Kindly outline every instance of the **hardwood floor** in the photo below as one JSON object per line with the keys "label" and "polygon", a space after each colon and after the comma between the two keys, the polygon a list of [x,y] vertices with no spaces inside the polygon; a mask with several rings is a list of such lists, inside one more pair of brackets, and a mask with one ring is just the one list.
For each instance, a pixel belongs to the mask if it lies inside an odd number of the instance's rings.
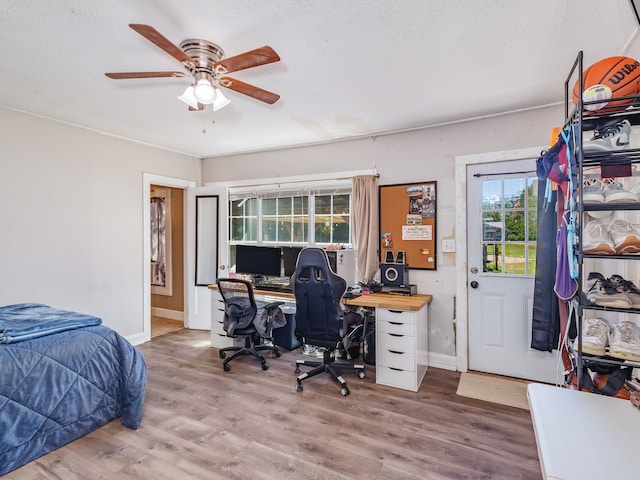
{"label": "hardwood floor", "polygon": [[174,331],[179,330],[184,328],[184,322],[181,320],[175,320],[151,315],[151,339]]}
{"label": "hardwood floor", "polygon": [[281,358],[269,358],[270,369],[262,372],[259,362],[247,357],[231,361],[231,372],[224,372],[217,351],[209,345],[209,331],[180,330],[157,338],[140,346],[148,365],[148,383],[142,426],[135,431],[124,428],[118,420],[5,476],[6,480],[75,479],[208,479],[364,479],[387,480],[414,479],[541,479],[541,473],[529,411],[484,402],[455,395],[459,373],[430,367],[418,394],[375,384],[375,366],[366,366],[366,379],[360,380],[354,375],[345,375],[351,394],[345,398],[340,395],[337,383],[325,374],[304,382],[304,392],[296,392],[294,366],[295,358],[309,358],[284,349]]}

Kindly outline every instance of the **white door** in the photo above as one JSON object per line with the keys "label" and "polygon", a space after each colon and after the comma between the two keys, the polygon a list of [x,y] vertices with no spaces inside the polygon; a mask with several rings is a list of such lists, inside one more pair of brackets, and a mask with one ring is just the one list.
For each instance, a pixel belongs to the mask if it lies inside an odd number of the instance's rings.
{"label": "white door", "polygon": [[[200,280],[195,279],[197,275],[196,262],[203,259],[198,257],[198,233],[208,232],[211,239],[217,243],[217,275],[210,275],[212,284],[220,276],[226,276],[228,257],[227,239],[228,235],[228,213],[227,190],[226,186],[207,186],[187,189],[187,206],[186,223],[187,233],[186,237],[187,263],[185,278],[187,285],[187,327],[193,329],[211,330],[211,292],[207,285]],[[197,205],[198,197],[206,198],[213,196],[217,197],[217,213],[213,211],[211,207],[207,207],[206,214],[201,214],[197,217],[198,210]],[[198,276],[202,277],[201,272]]]}
{"label": "white door", "polygon": [[530,349],[531,341],[534,281],[535,273],[538,187],[534,159],[529,159],[468,166],[467,171],[468,272],[468,327],[469,369],[519,378],[555,383],[557,354]]}

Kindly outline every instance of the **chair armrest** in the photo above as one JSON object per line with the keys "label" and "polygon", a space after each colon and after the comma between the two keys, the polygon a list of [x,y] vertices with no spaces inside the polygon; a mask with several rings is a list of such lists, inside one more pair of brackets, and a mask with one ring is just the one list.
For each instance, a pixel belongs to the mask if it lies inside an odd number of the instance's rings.
{"label": "chair armrest", "polygon": [[274,302],[270,302],[263,305],[262,306],[265,310],[269,311],[278,307],[281,305],[284,305],[285,302],[281,301],[272,301]]}
{"label": "chair armrest", "polygon": [[280,301],[274,301],[268,303],[258,302],[258,313],[254,320],[254,324],[261,337],[271,339],[274,325],[274,322],[279,310],[284,319],[284,315],[278,308],[286,302]]}
{"label": "chair armrest", "polygon": [[227,324],[226,325],[226,331],[227,337],[234,337],[235,333],[235,330],[238,324],[238,318],[229,318],[229,320]]}

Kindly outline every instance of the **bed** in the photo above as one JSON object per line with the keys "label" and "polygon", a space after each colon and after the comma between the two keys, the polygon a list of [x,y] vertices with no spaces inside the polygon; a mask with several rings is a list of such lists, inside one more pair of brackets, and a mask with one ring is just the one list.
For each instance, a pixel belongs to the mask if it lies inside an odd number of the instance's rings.
{"label": "bed", "polygon": [[72,441],[119,417],[125,426],[134,429],[140,425],[147,376],[146,365],[140,352],[116,332],[102,325],[99,318],[74,312],[55,309],[46,305],[29,303],[0,307],[0,476],[32,460]]}

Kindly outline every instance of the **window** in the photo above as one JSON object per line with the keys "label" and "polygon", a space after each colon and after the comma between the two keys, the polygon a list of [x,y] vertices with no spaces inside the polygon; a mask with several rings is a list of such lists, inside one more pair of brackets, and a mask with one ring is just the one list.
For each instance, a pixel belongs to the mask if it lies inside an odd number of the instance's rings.
{"label": "window", "polygon": [[287,243],[307,243],[309,234],[308,220],[309,218],[309,197],[296,196],[294,197],[272,198],[262,200],[262,238],[263,242]]}
{"label": "window", "polygon": [[483,271],[489,273],[507,275],[535,275],[537,228],[537,177],[531,176],[511,176],[482,181],[482,229]]}
{"label": "window", "polygon": [[239,201],[229,201],[230,221],[230,241],[236,241],[257,242],[258,220],[258,200],[255,198],[244,198]]}
{"label": "window", "polygon": [[350,243],[350,195],[342,194],[344,195],[321,195],[315,196],[315,217],[314,221],[315,233],[315,242],[320,243],[333,244],[337,243],[341,244]]}
{"label": "window", "polygon": [[326,183],[301,185],[296,188],[283,189],[276,185],[262,187],[249,191],[241,189],[230,189],[229,195],[230,227],[230,245],[249,243],[278,246],[291,245],[305,245],[327,246],[333,244],[351,246],[351,181],[342,181],[339,183],[333,182],[330,186]]}

